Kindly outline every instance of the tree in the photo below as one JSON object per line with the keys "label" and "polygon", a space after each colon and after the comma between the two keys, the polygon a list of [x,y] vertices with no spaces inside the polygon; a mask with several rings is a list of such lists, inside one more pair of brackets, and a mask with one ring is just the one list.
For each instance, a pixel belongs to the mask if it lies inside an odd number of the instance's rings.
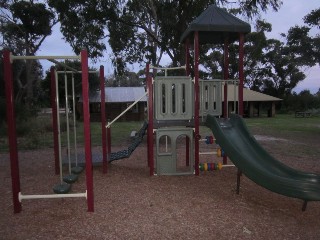
{"label": "tree", "polygon": [[[10,1],[6,0],[1,2],[1,13],[0,22],[1,36],[3,40],[0,47],[10,49],[16,55],[35,55],[46,37],[50,35],[52,27],[57,23],[55,16],[51,9],[48,9],[44,3],[35,3],[35,1]],[[28,106],[32,105],[34,98],[34,87],[40,79],[37,75],[41,71],[38,61],[28,60],[30,61],[21,61],[15,65],[20,65],[15,73],[14,79],[18,88],[16,99],[17,103],[24,101]]]}
{"label": "tree", "polygon": [[[89,49],[90,57],[96,57],[101,56],[106,48],[104,40],[108,37],[111,46],[116,58],[122,58],[124,62],[150,62],[157,65],[164,53],[170,58],[173,66],[181,65],[184,61],[181,46],[179,41],[183,32],[191,21],[195,18],[207,7],[211,4],[217,4],[220,6],[227,6],[228,0],[196,0],[187,1],[149,0],[107,1],[100,1],[92,0],[88,1],[74,0],[49,0],[49,4],[57,10],[62,25],[61,29],[66,39],[73,47],[76,52],[79,51],[79,46],[85,46]],[[283,1],[279,0],[256,0],[244,1],[238,0],[238,12],[242,12],[250,17],[254,16],[260,11],[265,11],[270,7],[277,11]],[[108,29],[109,34],[106,33]]]}
{"label": "tree", "polygon": [[[310,26],[311,27],[315,27],[319,29],[320,31],[320,8],[313,10],[308,14],[304,17],[304,22]],[[318,33],[313,39],[313,47],[315,60],[318,65],[320,65],[320,33]]]}

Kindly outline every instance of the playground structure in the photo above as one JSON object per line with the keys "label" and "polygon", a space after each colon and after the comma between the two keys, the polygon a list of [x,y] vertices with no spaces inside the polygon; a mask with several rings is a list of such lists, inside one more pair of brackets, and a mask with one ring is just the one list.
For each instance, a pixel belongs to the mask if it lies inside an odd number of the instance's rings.
{"label": "playground structure", "polygon": [[[13,56],[9,50],[4,50],[4,74],[6,97],[8,133],[11,168],[12,184],[13,204],[14,212],[18,213],[22,210],[21,201],[26,199],[53,198],[64,198],[81,197],[86,198],[88,211],[90,212],[94,212],[93,191],[93,177],[92,170],[91,147],[90,124],[90,117],[88,96],[89,94],[88,73],[88,56],[86,50],[82,50],[80,56]],[[81,193],[53,194],[47,194],[29,195],[21,193],[20,184],[19,164],[17,142],[14,101],[12,62],[16,60],[48,60],[57,64],[64,65],[66,69],[76,72],[78,71],[56,60],[65,60],[68,59],[75,59],[81,61],[82,89],[84,120],[83,118],[84,126],[85,150],[86,168],[86,190]],[[62,177],[61,168],[61,146],[59,143],[59,138],[60,130],[58,129],[59,123],[58,110],[59,101],[56,90],[57,88],[57,82],[55,69],[51,67],[51,86],[52,90],[51,98],[53,105],[53,112],[54,146],[55,170],[56,174],[60,174],[60,178]]]}
{"label": "playground structure", "polygon": [[[235,86],[238,85],[237,104],[235,100],[234,112],[243,115],[243,86],[244,76],[243,69],[244,47],[244,35],[251,31],[251,26],[216,6],[212,5],[190,24],[188,28],[183,34],[180,41],[185,44],[185,76],[175,77],[168,77],[165,71],[165,77],[157,77],[156,72],[159,68],[147,65],[146,72],[148,91],[148,163],[150,170],[150,175],[157,174],[175,175],[186,174],[192,174],[199,175],[199,158],[200,156],[199,145],[201,137],[199,133],[200,121],[204,122],[207,115],[210,114],[217,116],[223,115],[224,119],[228,117],[228,97],[227,95],[228,83],[232,82]],[[202,80],[199,76],[199,44],[224,44],[224,48],[223,79]],[[229,53],[228,48],[229,44],[239,39],[239,81],[229,80]],[[177,139],[182,135],[186,140],[186,154],[185,164],[186,168],[181,172],[177,167],[177,162],[178,155],[176,149],[176,145]],[[169,139],[172,144],[171,152],[160,151],[160,142],[162,138]],[[193,65],[193,72],[191,72],[190,57],[190,44],[193,43],[194,60]],[[156,149],[154,154],[154,131],[156,136]],[[227,164],[227,157],[223,156],[223,164]],[[154,79],[149,73],[152,68]],[[222,110],[222,101],[223,103],[223,113]]]}
{"label": "playground structure", "polygon": [[[141,142],[147,129],[147,157],[150,175],[179,175],[192,174],[199,175],[199,171],[217,170],[234,165],[227,165],[227,154],[238,169],[238,191],[240,184],[240,177],[242,172],[258,184],[272,191],[291,197],[299,198],[304,200],[304,210],[308,201],[320,199],[318,186],[320,179],[318,175],[296,172],[280,164],[274,159],[269,157],[256,142],[251,141],[252,137],[245,129],[244,125],[238,124],[239,120],[233,120],[222,122],[222,127],[216,122],[216,117],[222,115],[225,120],[229,117],[227,89],[229,82],[233,84],[238,91],[233,108],[233,113],[243,116],[243,81],[244,35],[250,31],[250,25],[212,5],[199,17],[192,23],[182,36],[181,40],[185,45],[185,55],[186,65],[178,69],[185,69],[185,76],[168,76],[168,70],[174,70],[178,68],[160,68],[147,64],[146,69],[147,92],[112,121],[106,124],[104,76],[103,66],[100,70],[101,110],[103,173],[107,172],[108,163],[120,159],[128,157]],[[87,53],[84,49],[79,56],[12,56],[9,51],[4,51],[4,76],[6,84],[6,95],[11,167],[14,213],[21,212],[21,201],[25,199],[52,198],[85,197],[87,201],[88,211],[94,211],[93,194],[92,161],[91,150],[89,101],[88,92],[88,60]],[[19,167],[13,98],[12,73],[12,61],[18,59],[45,59],[61,64],[55,59],[77,59],[81,60],[83,112],[85,147],[86,184],[87,190],[83,193],[42,195],[25,195],[21,193],[20,188]],[[115,153],[111,153],[111,125],[146,95],[148,99],[148,123],[145,122],[131,145],[126,149]],[[215,79],[205,80],[199,78],[199,47],[200,43],[224,44],[224,60],[223,79]],[[230,80],[228,72],[228,45],[239,38],[239,80]],[[214,138],[209,136],[202,140],[199,131],[199,125],[206,123],[214,134],[222,148],[216,152],[200,152],[199,142],[214,143]],[[55,168],[56,174],[60,173],[61,179],[61,148],[59,141],[58,116],[54,115],[53,120],[55,149]],[[207,15],[213,14],[223,15],[231,26],[211,24],[201,22]],[[200,163],[199,157],[206,154],[216,154],[223,158],[223,163]],[[53,115],[58,114],[59,100],[55,91],[52,95]],[[179,160],[178,142],[185,142],[185,161]],[[51,67],[51,79],[52,89],[57,89],[57,73]],[[194,56],[193,73],[190,66],[190,43],[194,43]],[[286,178],[280,187],[276,187],[278,179]],[[165,70],[165,76],[156,76],[159,70]],[[242,136],[242,138],[232,139],[231,135]],[[298,184],[299,189],[294,191],[294,184]],[[270,163],[272,170],[266,170]],[[69,67],[65,67],[72,71],[79,72]],[[257,176],[265,173],[265,178]],[[239,149],[246,151],[245,156]],[[273,182],[268,186],[267,181]],[[255,168],[259,159],[259,166]]]}
{"label": "playground structure", "polygon": [[[147,70],[147,77],[149,97],[148,104],[149,118],[148,143],[150,175],[156,174],[159,175],[172,175],[199,174],[199,168],[204,170],[199,163],[199,155],[216,155],[223,157],[219,148],[214,152],[201,152],[195,148],[196,142],[203,141],[195,129],[199,129],[200,119],[203,123],[209,113],[219,117],[222,113],[222,98],[223,94],[222,89],[232,82],[236,88],[238,80],[223,80],[217,79],[205,80],[199,79],[195,80],[186,73],[186,76],[168,76],[168,71],[180,68],[163,68],[147,66],[147,69],[152,69],[154,78],[150,77]],[[180,154],[177,146],[180,141],[185,142],[186,148],[186,157],[185,164],[181,164]],[[196,93],[195,86],[197,80],[200,86],[198,93],[198,101],[194,101]],[[157,76],[156,71],[165,71],[165,76]],[[151,153],[154,147],[153,133],[155,133],[155,154]],[[234,109],[239,109],[235,104]],[[187,69],[184,66],[179,69]]]}

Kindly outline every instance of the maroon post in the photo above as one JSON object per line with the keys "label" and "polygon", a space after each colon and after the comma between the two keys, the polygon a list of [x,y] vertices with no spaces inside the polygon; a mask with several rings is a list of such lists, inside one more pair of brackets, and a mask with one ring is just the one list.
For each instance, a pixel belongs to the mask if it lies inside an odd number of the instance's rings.
{"label": "maroon post", "polygon": [[242,33],[240,33],[239,40],[239,85],[238,90],[239,100],[238,98],[239,104],[239,115],[243,116],[243,95],[244,77],[244,34]]}
{"label": "maroon post", "polygon": [[18,197],[19,196],[20,188],[19,162],[18,157],[17,139],[16,130],[15,113],[14,102],[13,81],[12,70],[12,66],[10,57],[11,51],[5,50],[3,54],[4,58],[4,79],[5,83],[6,103],[6,108],[8,131],[8,136],[10,156],[11,173],[13,201],[14,213],[19,213],[22,209],[21,204]]}
{"label": "maroon post", "polygon": [[185,46],[185,59],[186,71],[186,75],[189,76],[190,74],[190,54],[189,56],[190,52],[190,43],[189,39],[186,39]]}
{"label": "maroon post", "polygon": [[52,118],[53,135],[54,145],[54,156],[55,170],[55,174],[58,175],[60,171],[59,158],[59,147],[58,138],[59,136],[57,118],[57,101],[56,96],[57,98],[56,79],[55,68],[53,67],[50,68],[51,86],[51,98]]}
{"label": "maroon post", "polygon": [[93,181],[92,162],[91,147],[90,124],[89,98],[89,94],[88,71],[88,55],[86,50],[81,50],[81,59],[82,81],[82,85],[83,107],[83,115],[84,135],[85,143],[86,175],[87,197],[87,204],[88,212],[94,212],[93,185]]}
{"label": "maroon post", "polygon": [[[190,74],[190,58],[189,54],[190,50],[190,43],[188,38],[185,43],[185,58],[186,72],[186,76],[189,76]],[[189,137],[186,137],[186,166],[189,166],[190,164],[190,143],[189,145],[190,140]]]}
{"label": "maroon post", "polygon": [[149,62],[146,66],[146,77],[148,93],[148,124],[147,137],[148,161],[148,165],[150,170],[149,172],[150,176],[153,176],[154,174],[154,165],[153,138],[153,93],[152,78],[150,77],[149,70]]}
{"label": "maroon post", "polygon": [[[224,80],[228,80],[229,78],[229,43],[227,38],[225,39],[224,48]],[[228,87],[227,82],[225,82],[224,89],[224,118],[228,118]],[[227,156],[224,155],[223,158],[223,164],[227,164]]]}
{"label": "maroon post", "polygon": [[[228,80],[229,76],[229,46],[228,39],[225,39],[224,48],[224,80]],[[223,114],[224,118],[228,118],[228,87],[227,82],[225,82],[224,89],[224,110]]]}
{"label": "maroon post", "polygon": [[195,87],[194,91],[195,99],[195,110],[194,114],[195,118],[195,175],[199,175],[199,125],[199,36],[198,31],[195,31],[194,36],[194,68],[195,82],[194,87]]}
{"label": "maroon post", "polygon": [[106,120],[105,101],[105,91],[104,72],[104,67],[102,66],[100,66],[99,74],[100,82],[101,101],[100,108],[101,116],[101,120],[102,140],[102,149],[103,169],[103,173],[107,173],[108,164],[107,159],[107,155],[106,136]]}

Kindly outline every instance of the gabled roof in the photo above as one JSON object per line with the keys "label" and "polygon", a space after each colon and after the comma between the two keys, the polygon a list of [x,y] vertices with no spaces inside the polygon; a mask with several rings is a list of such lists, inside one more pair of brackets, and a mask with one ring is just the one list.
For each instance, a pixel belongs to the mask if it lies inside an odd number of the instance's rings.
{"label": "gabled roof", "polygon": [[[246,102],[258,102],[277,101],[282,101],[282,99],[278,98],[265,94],[255,91],[245,88],[243,88],[243,101]],[[238,86],[232,85],[234,84],[229,84],[228,87],[228,101],[234,101],[235,98],[238,99]],[[222,90],[222,102],[224,98],[223,99],[224,93],[223,95],[224,90],[223,92]]]}
{"label": "gabled roof", "polygon": [[[106,102],[111,103],[116,103],[133,102],[137,100],[141,97],[142,97],[145,92],[145,91],[144,87],[106,87],[105,90],[105,98]],[[100,90],[92,94],[91,92],[89,95],[89,102],[92,103],[100,103],[101,101],[101,92]],[[147,97],[145,97],[140,101],[145,102],[147,101]],[[82,97],[81,97],[79,101],[82,101]]]}
{"label": "gabled roof", "polygon": [[210,5],[205,11],[192,22],[182,35],[179,42],[184,42],[188,38],[190,38],[190,41],[193,42],[193,33],[198,30],[199,34],[199,44],[214,43],[212,44],[220,43],[224,43],[225,38],[228,37],[230,43],[238,39],[239,39],[239,33],[247,33],[251,32],[251,25],[243,21],[229,13],[225,10],[214,5]]}

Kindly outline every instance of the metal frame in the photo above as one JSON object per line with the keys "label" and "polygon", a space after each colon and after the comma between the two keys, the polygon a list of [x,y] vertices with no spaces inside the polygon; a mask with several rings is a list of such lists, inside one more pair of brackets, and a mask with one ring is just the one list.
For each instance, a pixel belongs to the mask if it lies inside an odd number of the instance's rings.
{"label": "metal frame", "polygon": [[[13,87],[12,64],[13,60],[38,60],[45,59],[51,61],[57,59],[80,59],[82,72],[82,86],[84,122],[84,138],[86,139],[85,144],[86,168],[86,181],[87,191],[86,195],[88,211],[93,212],[94,211],[93,192],[93,179],[92,168],[91,147],[90,124],[89,98],[88,71],[88,55],[86,50],[82,50],[80,56],[13,56],[9,50],[5,50],[3,55],[4,57],[4,76],[6,97],[8,133],[10,155],[11,171],[12,185],[13,203],[14,213],[18,213],[22,211],[21,203],[19,199],[19,194],[21,199],[48,198],[61,198],[62,195],[21,195],[20,185],[19,162],[18,155],[17,140],[15,116],[14,99]],[[54,74],[54,68],[51,68],[51,86],[53,87],[55,83],[56,74]],[[53,91],[50,99],[56,104],[53,105],[53,110],[57,110],[54,105],[57,104],[55,96],[57,92]],[[68,197],[84,197],[82,192],[79,196],[73,195],[73,194]],[[57,129],[55,127],[57,122],[53,118],[54,124],[54,132],[56,133]],[[55,156],[56,158],[56,137],[55,139]]]}

